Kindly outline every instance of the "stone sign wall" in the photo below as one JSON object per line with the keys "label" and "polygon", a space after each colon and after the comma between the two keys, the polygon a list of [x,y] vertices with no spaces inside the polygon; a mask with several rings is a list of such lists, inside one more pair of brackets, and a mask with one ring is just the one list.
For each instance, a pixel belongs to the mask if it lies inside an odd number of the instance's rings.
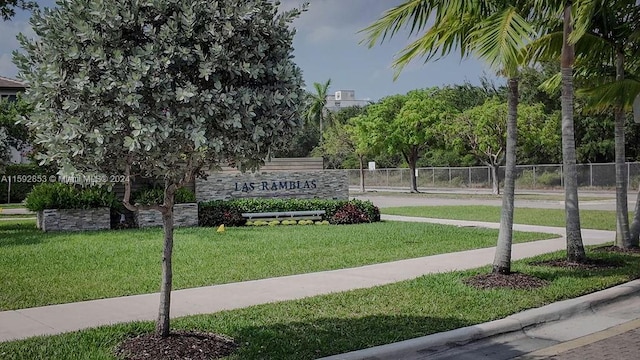
{"label": "stone sign wall", "polygon": [[37,224],[38,228],[44,231],[72,231],[99,230],[110,229],[110,208],[94,208],[90,209],[49,209],[37,212]]}
{"label": "stone sign wall", "polygon": [[[195,203],[182,203],[180,204],[175,204],[173,208],[173,219],[175,227],[193,227],[198,226],[198,205]],[[141,210],[135,213],[135,219],[137,226],[141,228],[157,226],[163,226],[162,215],[159,210]]]}
{"label": "stone sign wall", "polygon": [[332,171],[282,171],[250,173],[213,172],[208,175],[207,180],[201,179],[196,180],[195,189],[197,201],[224,200],[239,198],[291,198],[310,199],[315,198],[348,200],[348,181],[347,172],[338,170]]}

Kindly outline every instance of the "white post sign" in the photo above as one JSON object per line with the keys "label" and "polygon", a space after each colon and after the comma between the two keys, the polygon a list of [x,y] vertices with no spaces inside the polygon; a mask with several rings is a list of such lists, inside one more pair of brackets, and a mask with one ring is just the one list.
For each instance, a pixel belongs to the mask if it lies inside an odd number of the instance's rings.
{"label": "white post sign", "polygon": [[370,171],[374,171],[376,169],[376,165],[375,161],[372,161],[368,162],[368,168]]}

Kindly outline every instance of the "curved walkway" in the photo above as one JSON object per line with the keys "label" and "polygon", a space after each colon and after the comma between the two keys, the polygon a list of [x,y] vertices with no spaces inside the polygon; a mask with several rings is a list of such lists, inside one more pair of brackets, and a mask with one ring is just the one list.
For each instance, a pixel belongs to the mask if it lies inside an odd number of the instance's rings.
{"label": "curved walkway", "polygon": [[[426,274],[476,268],[492,263],[496,248],[479,249],[397,261],[360,267],[304,274],[172,291],[171,317],[210,313],[278,301],[298,299],[311,296],[382,285],[415,278]],[[35,336],[61,333],[110,324],[141,320],[152,320],[156,318],[160,295],[156,293],[71,303],[0,312],[0,341],[7,341]],[[564,228],[523,225],[514,225],[514,230],[559,234],[559,238],[518,244],[513,245],[512,260],[565,249]],[[498,228],[500,224],[471,221],[466,221],[420,218],[383,215],[384,220],[439,223],[460,226],[470,226]],[[586,246],[611,242],[615,233],[609,231],[583,230],[583,241]]]}

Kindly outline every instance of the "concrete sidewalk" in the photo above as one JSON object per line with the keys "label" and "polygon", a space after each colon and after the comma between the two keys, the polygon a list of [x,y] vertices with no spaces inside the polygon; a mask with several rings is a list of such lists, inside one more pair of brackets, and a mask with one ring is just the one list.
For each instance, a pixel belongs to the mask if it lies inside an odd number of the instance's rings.
{"label": "concrete sidewalk", "polygon": [[480,359],[503,360],[513,359],[526,360],[577,360],[598,359],[637,360],[640,349],[640,280],[636,280],[606,290],[524,311],[499,320],[395,343],[327,357],[321,360],[473,360]]}
{"label": "concrete sidewalk", "polygon": [[[261,304],[387,284],[415,278],[426,274],[476,268],[493,262],[495,248],[480,249],[397,261],[353,268],[281,277],[173,291],[171,311],[172,317],[209,313]],[[55,334],[110,324],[140,320],[152,320],[156,318],[160,295],[156,293],[56,305],[0,312],[0,341],[7,341],[41,335]],[[512,260],[565,249],[564,228],[523,225],[515,225],[513,230],[541,232],[558,234],[560,238],[513,245]],[[498,228],[499,224],[481,222],[418,218],[384,215],[383,220],[441,223],[459,226],[470,226]],[[609,231],[583,230],[583,240],[586,246],[613,241],[614,233]]]}

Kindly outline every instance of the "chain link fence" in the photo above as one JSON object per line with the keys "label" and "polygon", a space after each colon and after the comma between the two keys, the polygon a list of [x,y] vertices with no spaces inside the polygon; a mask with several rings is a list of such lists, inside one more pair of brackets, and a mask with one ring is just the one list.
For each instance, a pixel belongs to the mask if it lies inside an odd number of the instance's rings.
{"label": "chain link fence", "polygon": [[[416,170],[418,188],[491,188],[491,172],[489,167],[438,167],[420,168]],[[563,165],[518,165],[516,171],[516,189],[525,190],[546,190],[563,189]],[[610,162],[605,164],[577,164],[579,187],[585,189],[615,189],[615,164]],[[395,169],[387,169],[365,170],[365,188],[410,188],[410,169],[402,168]],[[637,189],[640,184],[640,162],[625,163],[627,175],[627,182],[629,189]],[[359,169],[348,169],[350,187],[356,187],[360,185]],[[504,167],[500,167],[499,172],[500,179],[504,179]]]}

